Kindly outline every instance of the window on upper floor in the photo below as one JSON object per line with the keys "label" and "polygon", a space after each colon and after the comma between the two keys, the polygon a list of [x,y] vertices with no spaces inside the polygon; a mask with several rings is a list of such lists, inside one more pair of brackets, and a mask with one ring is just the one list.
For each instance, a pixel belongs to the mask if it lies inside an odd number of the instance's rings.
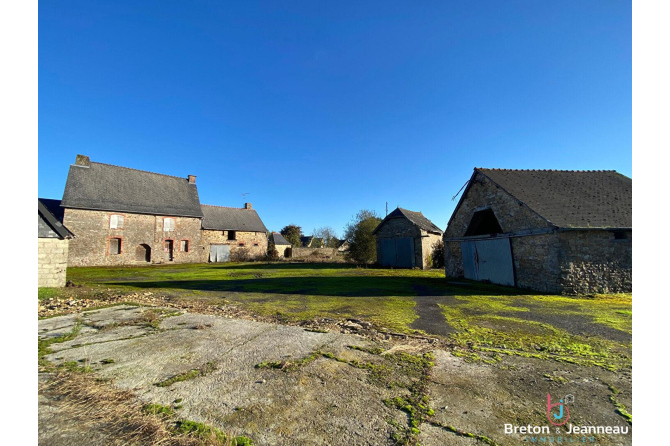
{"label": "window on upper floor", "polygon": [[236,240],[236,231],[228,231],[228,240]]}
{"label": "window on upper floor", "polygon": [[163,225],[163,231],[167,232],[172,231],[174,231],[175,227],[175,219],[173,218],[164,218]]}
{"label": "window on upper floor", "polygon": [[122,215],[111,215],[110,218],[110,229],[122,229],[124,225],[124,216]]}

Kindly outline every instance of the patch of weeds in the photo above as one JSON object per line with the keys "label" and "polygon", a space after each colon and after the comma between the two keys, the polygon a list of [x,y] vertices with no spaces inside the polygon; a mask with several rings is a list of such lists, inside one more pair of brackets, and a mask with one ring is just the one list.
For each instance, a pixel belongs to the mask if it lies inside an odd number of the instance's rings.
{"label": "patch of weeds", "polygon": [[632,414],[629,413],[624,405],[617,400],[616,395],[620,394],[621,390],[617,388],[610,384],[608,384],[609,389],[612,393],[609,398],[616,408],[615,412],[617,413],[626,419],[628,423],[632,425]]}
{"label": "patch of weeds", "polygon": [[434,420],[428,422],[434,426],[450,431],[457,435],[469,438],[473,438],[483,443],[487,444],[491,446],[501,446],[490,438],[482,435],[479,435],[464,431],[453,426],[444,424]]}
{"label": "patch of weeds", "polygon": [[166,417],[170,417],[174,415],[174,412],[171,407],[158,404],[148,404],[143,407],[144,411],[150,414],[155,415]]}
{"label": "patch of weeds", "polygon": [[115,360],[110,358],[105,358],[100,361],[101,364],[110,364],[115,363]]}
{"label": "patch of weeds", "polygon": [[189,380],[204,376],[216,370],[216,364],[210,361],[206,363],[206,364],[199,368],[190,370],[176,375],[164,381],[159,382],[154,384],[155,386],[160,387],[167,387],[177,382]]}
{"label": "patch of weeds", "polygon": [[76,361],[67,361],[57,366],[58,370],[64,370],[69,372],[78,373],[89,373],[93,371],[91,367],[87,365],[82,366]]}
{"label": "patch of weeds", "polygon": [[380,355],[383,351],[383,349],[379,348],[368,348],[359,346],[351,345],[347,345],[347,349],[348,348],[352,350],[362,351],[371,354],[376,355]]}
{"label": "patch of weeds", "polygon": [[432,368],[434,364],[434,355],[429,352],[421,355],[413,355],[406,353],[395,353],[391,355],[386,355],[387,359],[391,360],[403,373],[410,377],[410,384],[402,386],[409,390],[409,395],[384,400],[384,404],[388,407],[396,408],[408,414],[409,420],[408,426],[401,429],[396,428],[392,438],[399,445],[417,445],[420,425],[430,420],[434,414],[434,410],[430,406],[428,391],[428,384]]}
{"label": "patch of weeds", "polygon": [[564,384],[568,382],[568,379],[564,377],[556,375],[553,375],[546,373],[542,375],[550,381],[555,382],[560,384]]}
{"label": "patch of weeds", "polygon": [[45,359],[45,356],[52,353],[51,346],[53,344],[66,342],[72,340],[77,337],[81,330],[82,326],[82,321],[77,318],[71,331],[58,337],[46,338],[47,339],[38,338],[38,365],[43,368],[53,365]]}
{"label": "patch of weeds", "polygon": [[224,432],[214,427],[209,426],[203,423],[187,420],[181,420],[176,422],[175,427],[175,432],[181,434],[187,435],[205,440],[214,440],[221,444],[226,443],[227,437]]}
{"label": "patch of weeds", "polygon": [[[600,336],[586,336],[574,334],[550,324],[529,319],[528,312],[530,308],[545,320],[560,322],[573,316],[580,318],[590,318],[594,326],[600,324],[630,333],[630,297],[598,296],[593,299],[575,299],[558,296],[472,296],[466,298],[454,297],[460,302],[456,305],[439,304],[448,324],[459,331],[449,336],[463,352],[455,353],[469,361],[477,361],[482,352],[548,359],[588,366],[595,366],[614,371],[631,366],[630,344],[611,340]],[[483,362],[497,360],[493,357]]]}
{"label": "patch of weeds", "polygon": [[267,361],[255,365],[255,368],[261,369],[266,368],[270,368],[279,369],[285,371],[292,371],[297,369],[313,361],[322,356],[322,352],[316,351],[311,354],[303,358],[295,360]]}

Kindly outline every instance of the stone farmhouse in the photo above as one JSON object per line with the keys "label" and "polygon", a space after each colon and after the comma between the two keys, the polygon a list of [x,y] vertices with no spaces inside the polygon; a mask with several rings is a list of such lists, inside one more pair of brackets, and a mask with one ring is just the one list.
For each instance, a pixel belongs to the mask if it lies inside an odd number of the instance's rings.
{"label": "stone farmhouse", "polygon": [[466,188],[451,217],[444,234],[446,275],[526,288],[543,292],[567,294],[581,294],[623,292],[632,292],[632,179],[613,171],[516,170],[475,168]]}
{"label": "stone farmhouse", "polygon": [[66,285],[66,272],[68,256],[69,241],[73,235],[61,222],[62,214],[59,200],[38,199],[38,287],[61,287]]}
{"label": "stone farmhouse", "polygon": [[384,218],[380,224],[372,231],[376,237],[377,263],[383,266],[399,268],[417,268],[426,269],[430,268],[429,257],[432,253],[433,245],[441,240],[443,231],[435,225],[420,212],[415,212],[404,209],[398,207]]}
{"label": "stone farmhouse", "polygon": [[265,227],[255,211],[247,203],[244,209],[223,208],[214,206],[201,206],[196,185],[196,177],[192,175],[182,178],[106,164],[91,162],[87,156],[77,155],[76,162],[70,168],[61,205],[63,209],[63,224],[76,235],[69,245],[68,266],[128,265],[166,263],[189,263],[206,262],[213,257],[215,262],[238,258],[251,259],[265,257],[267,250],[267,237]]}

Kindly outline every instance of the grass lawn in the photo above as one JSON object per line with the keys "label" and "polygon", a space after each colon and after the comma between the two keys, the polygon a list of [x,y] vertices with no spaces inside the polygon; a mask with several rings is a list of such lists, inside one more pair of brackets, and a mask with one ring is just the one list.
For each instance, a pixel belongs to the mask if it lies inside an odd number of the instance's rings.
{"label": "grass lawn", "polygon": [[[411,332],[420,327],[419,306],[427,302],[439,305],[446,323],[454,330],[449,339],[462,349],[456,351],[472,360],[493,360],[501,354],[513,354],[536,357],[551,357],[558,360],[615,369],[630,366],[632,322],[632,295],[604,295],[587,298],[531,294],[518,289],[445,278],[444,271],[398,270],[375,268],[359,268],[345,264],[227,263],[223,264],[188,264],[161,266],[68,268],[68,279],[94,292],[100,288],[121,291],[148,291],[166,293],[186,299],[201,299],[215,304],[232,303],[257,313],[295,321],[325,317],[339,319],[350,317],[363,319],[396,331]],[[69,290],[40,289],[40,298],[54,297]]]}

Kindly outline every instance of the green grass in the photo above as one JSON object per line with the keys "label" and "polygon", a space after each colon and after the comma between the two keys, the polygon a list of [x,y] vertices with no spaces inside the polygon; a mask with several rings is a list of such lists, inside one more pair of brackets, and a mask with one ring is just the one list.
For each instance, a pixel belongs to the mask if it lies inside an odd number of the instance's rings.
{"label": "green grass", "polygon": [[[458,347],[455,352],[469,360],[494,363],[504,354],[544,358],[614,369],[630,365],[630,342],[611,340],[606,331],[628,335],[632,332],[632,295],[603,295],[587,298],[532,294],[513,288],[460,280],[446,280],[442,270],[400,270],[377,268],[361,268],[344,264],[312,264],[258,263],[189,264],[136,267],[96,267],[68,269],[68,279],[83,286],[93,294],[99,289],[127,292],[149,291],[168,294],[185,300],[196,299],[215,304],[230,303],[253,313],[273,317],[286,322],[306,321],[324,317],[333,319],[358,318],[372,322],[376,326],[407,333],[415,331],[409,326],[418,318],[415,298],[418,292],[450,300],[441,304],[446,322],[458,331],[451,336]],[[582,328],[566,327],[564,323],[572,320],[598,328],[603,332],[581,336]]]}

